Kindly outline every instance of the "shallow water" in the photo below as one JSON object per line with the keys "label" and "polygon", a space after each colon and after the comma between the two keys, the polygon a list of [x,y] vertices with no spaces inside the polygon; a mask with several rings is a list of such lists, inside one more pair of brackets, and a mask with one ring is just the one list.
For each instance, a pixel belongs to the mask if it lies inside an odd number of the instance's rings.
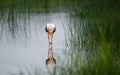
{"label": "shallow water", "polygon": [[[48,56],[48,37],[46,32],[45,31],[45,27],[47,23],[54,23],[56,26],[56,31],[53,36],[53,52],[57,62],[57,64],[59,63],[59,59],[56,58],[60,57],[64,55],[62,53],[65,49],[65,40],[64,31],[62,22],[63,23],[67,21],[68,14],[66,13],[46,13],[48,14],[40,13],[41,14],[35,13],[20,13],[17,12],[13,13],[15,16],[11,15],[12,18],[10,18],[9,22],[7,17],[6,17],[8,14],[4,15],[4,19],[2,18],[0,26],[1,30],[1,34],[0,51],[0,75],[10,75],[8,74],[15,75],[19,74],[20,72],[29,73],[27,72],[33,73],[37,67],[39,70],[45,73],[47,71],[45,62]],[[16,25],[16,29],[14,29],[10,31],[9,28],[9,27],[13,25],[14,24]]]}

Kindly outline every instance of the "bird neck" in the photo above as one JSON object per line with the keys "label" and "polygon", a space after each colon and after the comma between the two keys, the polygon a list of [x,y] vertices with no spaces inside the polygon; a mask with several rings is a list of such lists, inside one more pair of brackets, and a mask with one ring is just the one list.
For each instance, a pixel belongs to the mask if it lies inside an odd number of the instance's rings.
{"label": "bird neck", "polygon": [[54,32],[50,31],[48,32],[49,44],[52,44],[53,33]]}

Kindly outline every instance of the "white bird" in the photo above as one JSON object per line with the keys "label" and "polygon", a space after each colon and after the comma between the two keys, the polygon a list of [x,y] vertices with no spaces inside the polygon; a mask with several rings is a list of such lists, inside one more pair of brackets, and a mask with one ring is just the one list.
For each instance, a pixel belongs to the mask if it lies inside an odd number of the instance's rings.
{"label": "white bird", "polygon": [[56,61],[53,56],[52,47],[52,42],[53,34],[56,30],[56,28],[54,24],[47,24],[47,26],[45,28],[46,32],[48,33],[49,45],[48,58],[46,61],[46,65],[49,67],[50,66],[54,66],[56,63]]}
{"label": "white bird", "polygon": [[47,24],[46,28],[45,29],[47,33],[48,31],[48,35],[49,43],[52,44],[53,33],[56,31],[56,28],[54,24]]}

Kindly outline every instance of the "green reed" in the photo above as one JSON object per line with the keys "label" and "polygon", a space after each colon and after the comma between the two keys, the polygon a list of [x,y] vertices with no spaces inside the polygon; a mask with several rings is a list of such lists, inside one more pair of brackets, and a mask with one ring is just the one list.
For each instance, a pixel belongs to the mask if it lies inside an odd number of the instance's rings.
{"label": "green reed", "polygon": [[[120,51],[119,53],[120,46],[119,48],[120,42],[119,36],[120,32],[120,25],[119,8],[119,4],[120,2],[117,0],[113,1],[113,0],[108,1],[108,0],[105,1],[101,0],[96,0],[98,1],[92,0],[85,0],[87,1],[80,0],[76,0],[76,2],[75,9],[71,9],[70,18],[69,24],[65,27],[66,31],[67,44],[69,48],[69,52],[66,53],[69,54],[68,58],[69,56],[68,62],[64,68],[65,68],[63,72],[61,69],[61,74],[64,75],[74,75],[72,74],[81,75],[119,75],[120,73],[119,69],[120,69],[119,59]],[[81,2],[81,3],[78,2],[82,1]],[[79,7],[81,8],[78,8]],[[82,10],[79,10],[80,9]]]}

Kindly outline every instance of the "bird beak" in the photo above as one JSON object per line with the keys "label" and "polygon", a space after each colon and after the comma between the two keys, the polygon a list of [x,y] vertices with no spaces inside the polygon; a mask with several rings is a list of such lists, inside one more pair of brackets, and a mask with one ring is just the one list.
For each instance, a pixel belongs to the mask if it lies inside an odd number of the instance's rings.
{"label": "bird beak", "polygon": [[52,44],[53,32],[48,32],[49,44]]}

